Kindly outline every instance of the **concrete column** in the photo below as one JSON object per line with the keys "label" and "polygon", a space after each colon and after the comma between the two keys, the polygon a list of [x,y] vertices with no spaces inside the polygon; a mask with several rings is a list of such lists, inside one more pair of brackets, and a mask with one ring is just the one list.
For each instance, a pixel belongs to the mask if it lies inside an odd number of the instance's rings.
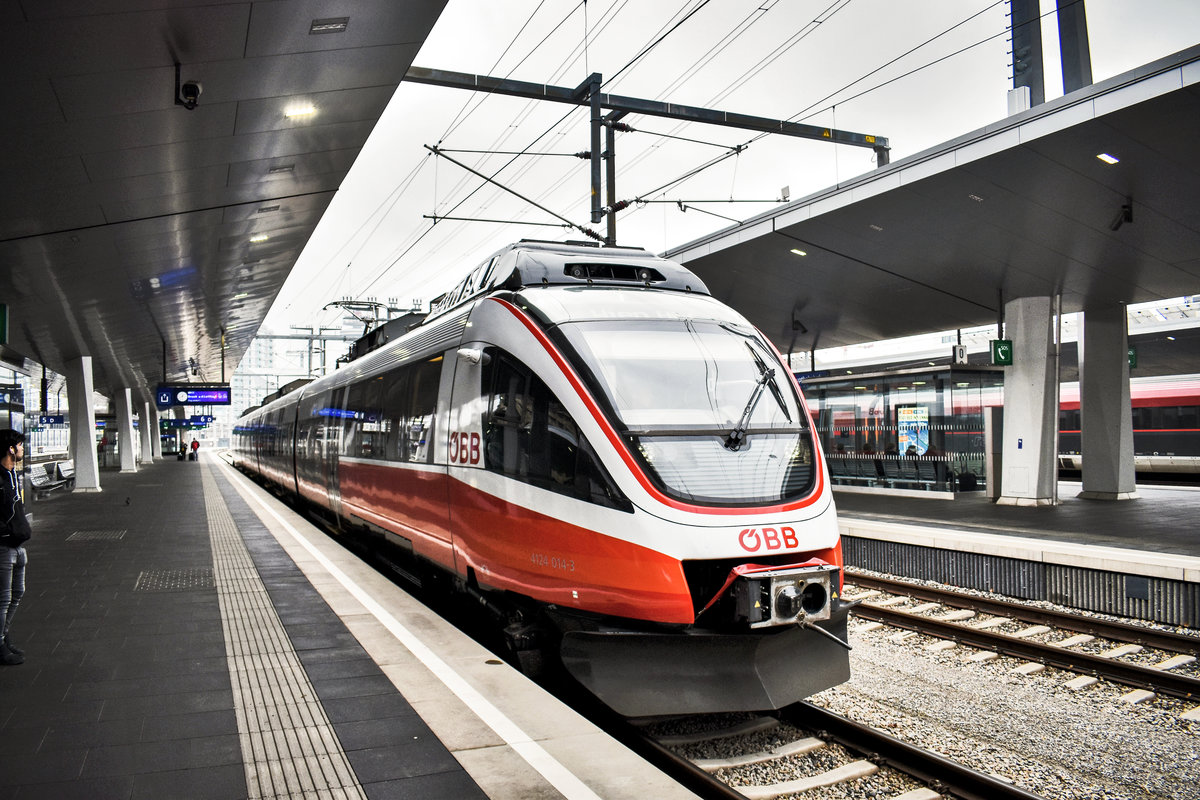
{"label": "concrete column", "polygon": [[117,390],[116,401],[116,406],[118,429],[118,442],[120,457],[120,472],[137,472],[137,441],[133,426],[133,417],[131,395],[131,389],[125,388]]}
{"label": "concrete column", "polygon": [[1056,501],[1057,469],[1056,437],[1058,416],[1055,366],[1052,333],[1052,310],[1051,297],[1018,298],[1005,304],[1005,317],[1008,335],[1013,341],[1013,365],[1005,369],[1002,485],[997,504],[1029,506],[1053,505]]}
{"label": "concrete column", "polygon": [[151,462],[153,459],[153,451],[152,440],[156,429],[151,420],[150,403],[143,403],[140,415],[139,429],[141,441],[141,457],[144,462]]}
{"label": "concrete column", "polygon": [[93,378],[91,357],[84,356],[67,363],[65,371],[69,407],[70,455],[75,464],[76,480],[74,490],[80,492],[101,492],[99,480],[98,463],[95,439],[95,414],[93,406]]}
{"label": "concrete column", "polygon": [[1079,496],[1092,499],[1121,500],[1137,498],[1134,459],[1127,334],[1127,310],[1123,303],[1085,309],[1082,335],[1079,341],[1082,473],[1083,489]]}
{"label": "concrete column", "polygon": [[162,450],[162,442],[160,424],[160,415],[156,404],[150,404],[150,408],[152,432],[151,440],[152,444],[152,449],[154,458],[161,459],[163,455]]}

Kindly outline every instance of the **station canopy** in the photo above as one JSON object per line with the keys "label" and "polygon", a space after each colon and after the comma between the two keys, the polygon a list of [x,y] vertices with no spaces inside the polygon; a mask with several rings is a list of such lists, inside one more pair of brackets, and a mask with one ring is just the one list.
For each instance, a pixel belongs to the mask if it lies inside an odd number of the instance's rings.
{"label": "station canopy", "polygon": [[[23,367],[26,357],[59,372],[80,355],[92,357],[95,389],[104,394],[129,386],[136,402],[152,402],[155,384],[164,379],[222,380],[222,356],[231,375],[312,232],[444,7],[446,0],[358,0],[348,4],[233,2],[209,4],[107,0],[86,3],[44,2],[7,3],[1,12],[0,107],[0,301],[9,308],[8,345],[0,345],[0,356]],[[202,90],[193,109],[177,104],[177,63],[180,83],[197,82]],[[309,104],[320,113],[301,114]]]}
{"label": "station canopy", "polygon": [[[1064,313],[1102,304],[1147,302],[1200,294],[1200,166],[1192,140],[1200,125],[1200,47],[1195,47],[1039,106],[665,253],[698,273],[715,296],[739,309],[786,353],[857,344],[935,331],[996,324],[1004,303],[1018,297],[1062,295]],[[1103,153],[1120,160],[1110,164],[1097,157]],[[1188,371],[1200,371],[1195,356]]]}

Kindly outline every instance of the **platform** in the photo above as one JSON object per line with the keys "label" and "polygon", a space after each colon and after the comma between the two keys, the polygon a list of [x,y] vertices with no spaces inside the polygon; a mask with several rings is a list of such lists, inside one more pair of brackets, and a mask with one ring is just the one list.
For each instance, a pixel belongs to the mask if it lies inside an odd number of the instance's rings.
{"label": "platform", "polygon": [[11,630],[14,643],[25,650],[26,664],[0,668],[0,739],[6,743],[0,774],[0,800],[100,798],[423,798],[684,798],[692,795],[550,696],[209,453],[198,463],[160,460],[133,473],[104,472],[102,494],[58,493],[29,504],[34,516],[27,590]]}
{"label": "platform", "polygon": [[1063,481],[1059,485],[1058,506],[1024,507],[994,505],[982,494],[959,494],[953,501],[836,491],[835,496],[847,564],[1031,599],[1046,600],[1084,609],[1193,627],[1200,625],[1200,540],[1195,521],[1200,518],[1200,489],[1139,485],[1137,499],[1118,501],[1080,499],[1081,484]]}

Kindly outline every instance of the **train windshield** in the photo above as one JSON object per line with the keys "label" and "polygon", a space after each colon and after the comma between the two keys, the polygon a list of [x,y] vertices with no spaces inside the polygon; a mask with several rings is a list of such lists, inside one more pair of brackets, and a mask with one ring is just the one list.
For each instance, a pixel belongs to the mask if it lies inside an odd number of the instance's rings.
{"label": "train windshield", "polygon": [[560,326],[587,369],[581,370],[609,405],[647,471],[667,494],[685,501],[710,505],[756,505],[780,503],[803,496],[812,486],[814,453],[810,427],[791,380],[770,348],[753,329],[728,322],[679,320],[580,322]]}

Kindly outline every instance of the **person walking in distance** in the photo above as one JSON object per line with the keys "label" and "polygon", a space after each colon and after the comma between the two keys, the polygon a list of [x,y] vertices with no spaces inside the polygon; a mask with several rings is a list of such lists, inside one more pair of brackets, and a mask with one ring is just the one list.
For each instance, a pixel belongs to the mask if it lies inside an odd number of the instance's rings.
{"label": "person walking in distance", "polygon": [[3,626],[0,641],[0,665],[18,665],[24,662],[24,652],[13,647],[9,635],[12,619],[25,590],[25,577],[27,556],[24,544],[31,536],[31,529],[23,504],[21,477],[16,468],[24,456],[24,434],[10,429],[0,431],[0,463],[3,473],[0,477],[0,622]]}

